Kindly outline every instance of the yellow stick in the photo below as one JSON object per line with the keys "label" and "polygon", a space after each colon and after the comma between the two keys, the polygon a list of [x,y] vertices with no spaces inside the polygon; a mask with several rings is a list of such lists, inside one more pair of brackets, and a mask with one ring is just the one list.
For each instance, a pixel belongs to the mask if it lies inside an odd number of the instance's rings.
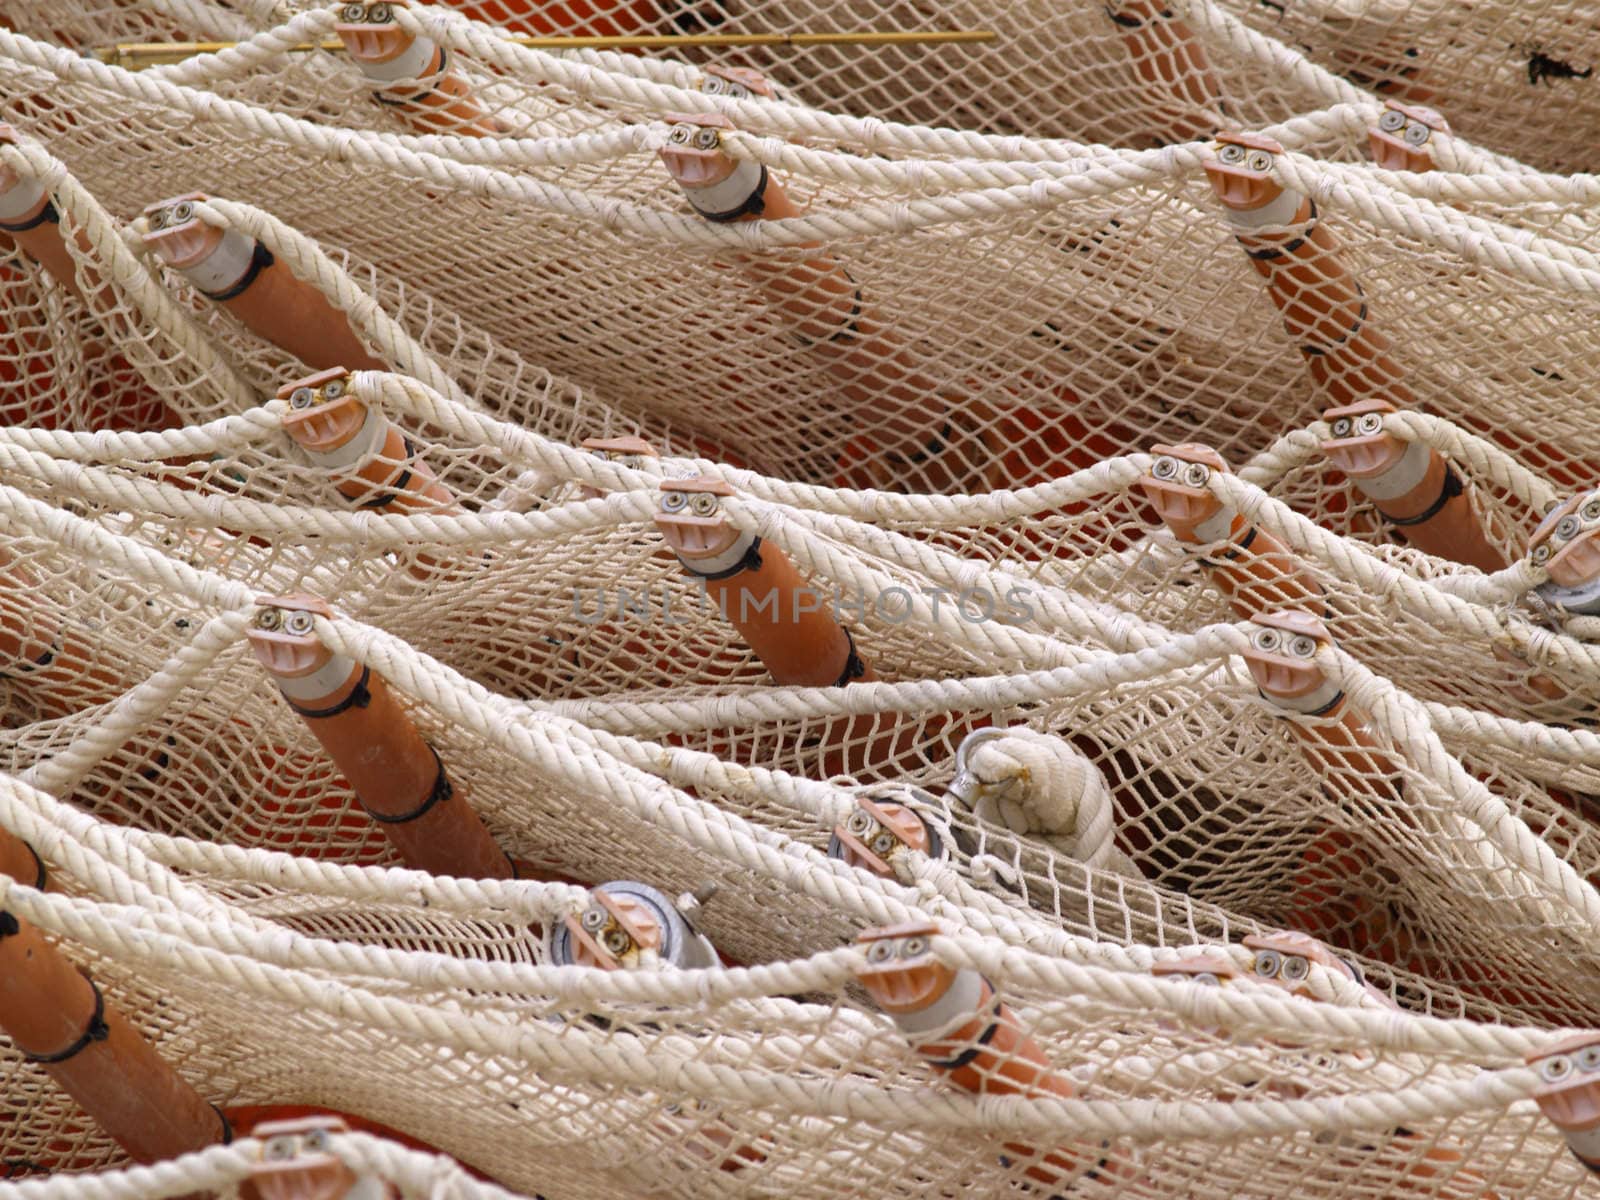
{"label": "yellow stick", "polygon": [[[507,35],[507,40],[519,46],[541,49],[660,49],[783,46],[802,47],[840,45],[974,44],[992,42],[996,36],[990,29],[940,32],[895,31],[891,32],[731,34],[600,36],[557,36]],[[198,55],[216,53],[239,45],[235,42],[183,42],[179,43],[129,43],[96,49],[93,53],[100,61],[132,70],[178,62]],[[292,52],[308,53],[317,49],[340,53],[343,44],[335,39],[315,44],[301,44],[289,48]]]}

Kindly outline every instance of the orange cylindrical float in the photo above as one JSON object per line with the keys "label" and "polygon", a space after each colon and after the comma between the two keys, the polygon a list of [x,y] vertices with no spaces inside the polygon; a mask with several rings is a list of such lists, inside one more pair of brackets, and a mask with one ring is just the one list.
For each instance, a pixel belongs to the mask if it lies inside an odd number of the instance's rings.
{"label": "orange cylindrical float", "polygon": [[1340,791],[1360,790],[1377,799],[1397,800],[1401,786],[1396,766],[1368,730],[1364,716],[1349,706],[1341,688],[1315,662],[1318,652],[1334,644],[1322,620],[1308,612],[1290,609],[1254,614],[1249,618],[1256,627],[1244,657],[1252,678],[1263,695],[1276,707],[1319,721],[1315,726],[1291,721],[1290,730],[1323,776],[1338,780]]}
{"label": "orange cylindrical float", "polygon": [[[955,398],[920,366],[914,353],[872,313],[858,284],[837,256],[822,254],[795,261],[741,257],[740,264],[767,303],[781,315],[795,344],[821,358],[857,422],[871,422],[874,432],[851,437],[838,453],[834,486],[902,491],[1026,487],[1096,464],[1127,442],[1133,432],[1113,422],[1097,432],[1078,418],[1079,397],[1058,383],[1038,383],[1053,393],[1058,406],[1047,411],[1032,410],[1004,388],[971,387]],[[674,125],[659,156],[693,208],[710,222],[785,219],[805,215],[764,165],[731,157],[722,147],[722,135],[733,126],[720,114],[665,114]],[[772,96],[765,77],[749,69],[709,69],[702,90],[711,94]]]}
{"label": "orange cylindrical float", "polygon": [[[231,1131],[219,1111],[201,1097],[126,1019],[106,1002],[98,986],[35,928],[10,912],[0,909],[0,1026],[28,1062],[37,1064],[136,1160],[148,1164],[231,1140]],[[12,835],[0,829],[0,861],[26,881],[36,878],[32,851]]]}
{"label": "orange cylindrical float", "polygon": [[[613,461],[621,466],[633,469],[640,469],[647,459],[658,459],[660,455],[658,450],[645,439],[630,435],[616,438],[587,438],[580,442],[580,448],[605,461]],[[602,489],[582,484],[579,490],[584,499],[595,499],[605,494]]]}
{"label": "orange cylindrical float", "polygon": [[1243,132],[1218,134],[1218,148],[1202,165],[1237,239],[1264,280],[1288,332],[1306,359],[1308,369],[1333,406],[1349,405],[1373,395],[1393,399],[1399,408],[1412,406],[1399,369],[1388,356],[1389,341],[1369,324],[1366,295],[1345,264],[1341,245],[1321,221],[1311,198],[1281,187],[1271,177],[1275,156],[1284,152],[1282,146],[1268,137]]}
{"label": "orange cylindrical float", "polygon": [[[983,424],[940,395],[940,386],[923,372],[906,346],[868,313],[861,289],[837,256],[820,254],[794,261],[740,257],[741,267],[787,324],[790,336],[799,346],[820,356],[855,419],[873,425],[873,433],[854,438],[840,455],[840,486],[941,491],[980,484],[988,455],[977,432]],[[660,158],[696,212],[713,223],[786,219],[805,215],[763,164],[732,158],[722,147],[722,136],[733,124],[721,114],[667,114],[663,117],[673,124]]]}
{"label": "orange cylindrical float", "polygon": [[313,285],[299,279],[257,240],[231,228],[221,228],[200,221],[193,208],[208,197],[197,192],[157,202],[143,210],[148,221],[144,244],[166,263],[185,277],[201,294],[218,303],[250,330],[314,368],[388,370],[386,364],[367,350],[349,324],[347,315],[333,306]]}
{"label": "orange cylindrical float", "polygon": [[1222,544],[1223,548],[1200,559],[1209,580],[1228,598],[1235,612],[1245,620],[1264,610],[1293,606],[1321,613],[1324,609],[1324,589],[1305,565],[1277,539],[1225,505],[1207,486],[1213,472],[1230,473],[1230,468],[1216,451],[1196,444],[1155,445],[1150,452],[1156,457],[1150,468],[1137,482],[1170,531],[1189,547]]}
{"label": "orange cylindrical float", "polygon": [[[1399,365],[1391,357],[1389,340],[1370,323],[1366,295],[1345,264],[1340,242],[1319,219],[1316,205],[1309,197],[1282,187],[1270,177],[1275,158],[1284,148],[1268,137],[1243,132],[1218,134],[1216,150],[1202,165],[1240,245],[1267,284],[1268,294],[1305,359],[1309,374],[1325,399],[1324,409],[1345,409],[1373,399],[1403,410],[1419,407]],[[1597,474],[1578,460],[1493,418],[1479,422],[1484,434],[1521,456],[1531,447],[1541,467],[1555,482],[1568,484]],[[1408,117],[1402,132],[1429,127]]]}
{"label": "orange cylindrical float", "polygon": [[[0,232],[41,265],[55,281],[99,316],[109,306],[103,281],[93,268],[79,263],[79,258],[92,259],[94,251],[84,230],[76,230],[69,248],[56,205],[43,183],[0,164]],[[85,414],[91,428],[150,430],[177,426],[183,422],[154,394],[120,354],[106,352],[98,343],[103,334],[95,331],[84,343],[85,357],[103,356],[107,375],[91,380]],[[59,398],[50,397],[49,404],[27,414],[28,423],[52,429],[61,426]],[[19,333],[24,344],[17,348],[25,356],[38,356],[43,349],[33,337]],[[17,132],[13,127],[0,121],[0,145],[17,141]]]}
{"label": "orange cylindrical float", "polygon": [[393,5],[381,1],[343,4],[334,29],[346,50],[375,87],[375,97],[420,133],[484,136],[508,131],[505,125],[487,114],[464,79],[451,70],[448,50],[428,37],[407,34],[394,21]]}
{"label": "orange cylindrical float", "polygon": [[[655,522],[686,571],[697,578],[723,619],[731,623],[781,686],[824,687],[874,680],[878,677],[856,649],[852,635],[833,615],[838,598],[816,591],[777,547],[733,526],[722,511],[720,498],[736,494],[730,485],[719,479],[701,477],[663,481]],[[906,734],[874,736],[878,718],[864,714],[832,725],[823,759],[824,774],[853,773],[889,762],[909,747]]]}
{"label": "orange cylindrical float", "polygon": [[[1251,978],[1303,998],[1316,999],[1309,985],[1310,965],[1315,964],[1339,974],[1362,986],[1366,993],[1387,1008],[1397,1012],[1403,1011],[1393,997],[1372,985],[1354,963],[1335,954],[1318,939],[1298,931],[1276,930],[1244,937],[1243,945],[1254,952]],[[1486,1200],[1498,1200],[1495,1192],[1478,1190],[1485,1182],[1475,1173],[1459,1165],[1466,1160],[1463,1152],[1447,1143],[1423,1138],[1403,1127],[1388,1130],[1389,1140],[1402,1152],[1415,1155],[1417,1146],[1423,1147],[1419,1160],[1401,1167],[1405,1178],[1429,1179],[1446,1174],[1457,1187],[1473,1186],[1471,1194]],[[1378,1148],[1365,1144],[1359,1148],[1369,1152]]]}
{"label": "orange cylindrical float", "polygon": [[43,891],[48,882],[48,868],[30,844],[0,828],[0,875]]}
{"label": "orange cylindrical float", "polygon": [[[7,166],[0,165],[0,228],[24,251],[42,266],[60,284],[73,294],[81,298],[83,294],[77,279],[77,263],[62,234],[60,215],[48,191],[38,179],[20,175]],[[0,124],[0,143],[15,141],[15,133],[9,125]],[[80,231],[78,241],[80,250],[88,251],[87,240]]]}
{"label": "orange cylindrical float", "polygon": [[276,395],[290,408],[284,419],[284,430],[317,465],[334,472],[339,493],[367,509],[386,511],[393,507],[403,510],[442,513],[461,511],[457,498],[418,457],[420,447],[391,422],[379,408],[357,398],[350,388],[350,373],[342,367],[335,367],[285,385]]}
{"label": "orange cylindrical float", "polygon": [[[1253,614],[1250,619],[1257,626],[1243,658],[1261,694],[1274,706],[1317,722],[1288,721],[1292,736],[1339,808],[1355,798],[1394,807],[1402,800],[1402,785],[1397,766],[1382,750],[1368,730],[1363,715],[1349,705],[1343,691],[1315,662],[1318,652],[1334,644],[1324,624],[1309,612],[1289,610]],[[1379,904],[1351,890],[1373,870],[1374,854],[1357,835],[1345,829],[1328,828],[1301,855],[1288,902],[1298,924],[1348,950],[1377,954],[1393,947],[1395,932]]]}
{"label": "orange cylindrical float", "polygon": [[1203,46],[1191,27],[1162,0],[1107,0],[1104,11],[1118,30],[1139,79],[1153,90],[1156,100],[1176,99],[1183,107],[1161,107],[1162,127],[1157,143],[1192,141],[1213,131],[1220,125],[1225,106],[1221,85]]}
{"label": "orange cylindrical float", "polygon": [[[717,890],[714,883],[673,899],[655,887],[634,880],[609,881],[591,889],[589,907],[546,930],[546,961],[558,966],[580,966],[603,970],[705,969],[720,966],[723,961],[715,946],[695,927],[694,918]],[[696,1168],[709,1163],[728,1173],[765,1160],[767,1154],[738,1135],[721,1116],[692,1105],[669,1105],[651,1122],[656,1131],[672,1139],[680,1165]]]}
{"label": "orange cylindrical float", "polygon": [[52,598],[42,592],[38,575],[10,549],[0,547],[0,656],[0,676],[16,678],[36,698],[46,716],[59,717],[114,699],[133,684],[100,664],[92,643],[85,640]]}
{"label": "orange cylindrical float", "polygon": [[724,619],[732,623],[779,684],[812,687],[841,686],[853,681],[877,678],[857,653],[851,634],[830,615],[826,596],[814,590],[779,548],[735,527],[722,512],[720,498],[736,495],[732,487],[718,478],[698,477],[663,481],[655,523],[687,572],[699,578]]}
{"label": "orange cylindrical float", "polygon": [[[933,922],[920,921],[865,930],[856,941],[866,948],[866,963],[856,968],[856,979],[898,1026],[919,1056],[960,1090],[977,1095],[1003,1095],[1071,1099],[1078,1093],[1070,1079],[1052,1067],[1042,1047],[1025,1031],[1018,1016],[1001,1000],[988,980],[974,969],[951,969],[932,955],[929,940],[939,933]],[[1132,1173],[1116,1160],[1108,1142],[1081,1152],[1006,1143],[1005,1150],[1028,1164],[1023,1172],[1030,1180],[1062,1188],[1078,1181],[1119,1180]]]}
{"label": "orange cylindrical float", "polygon": [[441,875],[502,879],[515,877],[514,866],[449,776],[441,759],[391,692],[385,680],[365,666],[331,652],[315,636],[314,616],[334,616],[324,601],[307,595],[259,597],[261,609],[247,636],[258,659],[274,679],[285,698],[344,775],[366,814],[378,823],[407,866]]}
{"label": "orange cylindrical float", "polygon": [[1329,947],[1311,935],[1291,930],[1275,930],[1247,936],[1242,941],[1243,945],[1254,952],[1252,975],[1255,979],[1280,987],[1293,995],[1314,998],[1308,982],[1310,965],[1314,964],[1339,974],[1362,986],[1367,993],[1385,1006],[1398,1011],[1399,1007],[1393,998],[1370,983],[1355,964],[1333,953]]}
{"label": "orange cylindrical float", "polygon": [[716,890],[714,885],[679,897],[676,901],[648,884],[627,880],[606,882],[590,890],[590,905],[578,916],[569,916],[546,932],[546,956],[554,965],[578,965],[606,970],[657,969],[664,966],[686,970],[719,966],[722,962],[713,944],[693,925],[692,918]]}
{"label": "orange cylindrical float", "polygon": [[1410,543],[1429,554],[1493,572],[1508,566],[1507,556],[1491,542],[1470,491],[1444,456],[1424,443],[1405,441],[1384,430],[1384,416],[1397,410],[1382,399],[1368,399],[1353,405],[1329,409],[1323,414],[1333,436],[1320,444],[1324,454]]}

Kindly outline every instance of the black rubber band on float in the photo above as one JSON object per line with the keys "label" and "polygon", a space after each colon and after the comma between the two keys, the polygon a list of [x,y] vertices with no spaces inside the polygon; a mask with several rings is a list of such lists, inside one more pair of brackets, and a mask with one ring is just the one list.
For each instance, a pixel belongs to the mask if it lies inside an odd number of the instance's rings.
{"label": "black rubber band on float", "polygon": [[707,573],[700,571],[686,563],[682,564],[688,573],[709,581],[718,581],[731,578],[748,570],[752,571],[759,570],[763,561],[759,553],[761,538],[756,536],[742,558],[731,567],[719,571]]}
{"label": "black rubber band on float", "polygon": [[[1089,1180],[1098,1180],[1100,1176],[1100,1171],[1108,1165],[1110,1158],[1108,1153],[1099,1159],[1095,1166],[1074,1179],[1073,1183]],[[997,1159],[1003,1168],[1009,1169],[1014,1162],[1005,1154],[1001,1154]],[[1108,1150],[1110,1143],[1102,1140],[1102,1148]]]}
{"label": "black rubber band on float", "polygon": [[220,1145],[228,1145],[232,1143],[236,1135],[231,1122],[221,1108],[214,1103],[209,1103],[209,1107],[216,1113],[221,1124]]}
{"label": "black rubber band on float", "polygon": [[[382,89],[373,91],[374,98],[381,104],[393,107],[400,107],[419,103],[437,92],[438,88],[427,88],[413,95],[404,97],[388,97]],[[427,77],[439,78],[447,74],[449,63],[449,51],[444,45],[438,45],[440,57],[439,67]]]}
{"label": "black rubber band on float", "polygon": [[437,805],[452,798],[454,790],[438,752],[429,745],[437,767],[437,773],[430,792],[418,807],[407,813],[395,815],[375,812],[361,802],[362,809],[373,821],[385,825],[398,825],[412,822],[424,816]]}
{"label": "black rubber band on float", "polygon": [[[378,509],[385,508],[396,501],[404,493],[414,474],[408,465],[394,481],[387,486],[383,493],[360,504],[360,508]],[[402,435],[403,447],[408,461],[418,453],[418,447],[408,436]]]}
{"label": "black rubber band on float", "polygon": [[104,999],[100,989],[93,979],[86,976],[94,996],[94,1007],[83,1034],[64,1050],[51,1054],[43,1055],[24,1052],[22,1056],[25,1062],[43,1065],[58,1064],[69,1060],[95,1042],[107,1040],[110,1030],[104,1019]]}
{"label": "black rubber band on float", "polygon": [[1256,527],[1251,525],[1242,540],[1235,545],[1224,551],[1220,552],[1216,559],[1202,557],[1200,562],[1211,565],[1220,565],[1219,560],[1237,561],[1243,552],[1251,546],[1256,538],[1258,531]]}
{"label": "black rubber band on float", "polygon": [[[1356,320],[1347,333],[1328,344],[1332,346],[1338,346],[1346,344],[1360,332],[1366,322],[1368,314],[1368,305],[1363,298]],[[1302,345],[1300,348],[1303,353],[1310,356],[1323,356],[1328,352],[1323,348],[1311,345]]]}
{"label": "black rubber band on float", "polygon": [[[12,669],[15,673],[25,675],[48,666],[54,661],[63,648],[59,632],[49,649],[36,658],[28,660]],[[0,672],[0,677],[5,677],[10,673]]]}
{"label": "black rubber band on float", "polygon": [[[1295,711],[1298,715],[1306,717],[1320,717],[1326,715],[1336,708],[1345,698],[1344,692],[1340,689],[1329,702],[1318,709],[1302,712]],[[1258,693],[1262,698],[1275,706],[1280,708],[1284,707],[1282,702],[1269,695],[1264,690],[1257,688]]]}
{"label": "black rubber band on float", "polygon": [[857,679],[864,677],[866,670],[865,664],[858,654],[851,634],[848,629],[842,629],[847,639],[848,651],[843,670],[838,679],[834,682],[833,686],[842,687]]}
{"label": "black rubber band on float", "polygon": [[372,698],[368,685],[371,676],[370,667],[363,665],[362,672],[351,691],[344,699],[326,708],[314,709],[302,706],[285,696],[286,703],[300,716],[312,719],[323,719],[339,715],[352,707],[366,708],[370,703]]}
{"label": "black rubber band on float", "polygon": [[1463,483],[1453,469],[1447,463],[1440,493],[1436,500],[1422,513],[1409,517],[1395,517],[1378,510],[1380,516],[1393,525],[1400,527],[1414,526],[1425,523],[1437,515],[1449,501],[1462,495],[1464,490]]}
{"label": "black rubber band on float", "polygon": [[951,421],[947,418],[939,431],[925,445],[923,449],[909,454],[902,454],[892,451],[887,454],[896,460],[913,465],[920,465],[943,453],[949,448],[953,427]]}
{"label": "black rubber band on float", "polygon": [[20,933],[21,926],[17,918],[8,911],[0,910],[0,940]]}
{"label": "black rubber band on float", "polygon": [[60,216],[51,199],[47,197],[43,207],[35,216],[19,223],[8,223],[0,222],[0,230],[10,233],[27,232],[45,223],[59,224]]}
{"label": "black rubber band on float", "polygon": [[766,164],[760,164],[760,177],[756,186],[741,204],[732,209],[717,213],[709,212],[696,206],[691,199],[690,204],[701,217],[714,223],[730,223],[747,214],[759,216],[765,211],[765,201],[764,196],[769,180],[769,173]]}
{"label": "black rubber band on float", "polygon": [[261,242],[255,241],[250,263],[242,278],[230,287],[219,292],[200,291],[202,295],[215,302],[224,302],[237,297],[250,287],[262,271],[274,265],[275,259],[272,253]]}
{"label": "black rubber band on float", "polygon": [[982,1053],[982,1048],[991,1042],[1001,1027],[1001,1005],[997,997],[993,1010],[993,1020],[978,1037],[975,1044],[950,1060],[926,1059],[931,1066],[954,1071],[969,1064]]}
{"label": "black rubber band on float", "polygon": [[1313,199],[1309,203],[1309,213],[1303,226],[1304,232],[1279,246],[1254,250],[1245,245],[1246,239],[1257,235],[1235,234],[1236,239],[1243,246],[1248,257],[1260,261],[1269,261],[1293,253],[1304,245],[1314,230],[1318,222],[1318,212]]}
{"label": "black rubber band on float", "polygon": [[[834,342],[846,337],[859,337],[861,333],[859,323],[863,313],[864,299],[859,284],[855,290],[852,308],[849,318],[841,327],[819,341]],[[790,337],[802,348],[810,348],[820,343],[793,332]],[[846,277],[854,281],[846,271]]]}
{"label": "black rubber band on float", "polygon": [[1131,16],[1126,13],[1114,9],[1110,3],[1105,3],[1103,7],[1108,17],[1118,26],[1127,29],[1137,29],[1156,20],[1172,20],[1176,16],[1171,9],[1162,9],[1155,17],[1145,20]]}

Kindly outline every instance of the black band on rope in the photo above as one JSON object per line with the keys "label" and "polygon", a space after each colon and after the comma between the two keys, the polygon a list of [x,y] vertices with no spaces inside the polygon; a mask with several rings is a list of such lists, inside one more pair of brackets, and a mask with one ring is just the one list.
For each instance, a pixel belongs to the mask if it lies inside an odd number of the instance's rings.
{"label": "black band on rope", "polygon": [[454,790],[441,759],[436,750],[430,744],[429,749],[436,763],[437,773],[430,792],[418,807],[407,813],[396,815],[375,812],[361,802],[361,807],[371,819],[380,824],[391,825],[405,824],[421,818],[438,804],[448,800],[453,796]]}
{"label": "black band on rope", "polygon": [[[848,319],[840,328],[819,341],[835,342],[847,337],[854,338],[861,335],[859,323],[863,313],[864,300],[862,290],[859,285],[855,288],[852,309]],[[794,342],[802,348],[810,348],[820,343],[795,332],[790,335]],[[847,271],[845,277],[850,278]]]}
{"label": "black band on rope", "polygon": [[1395,517],[1378,509],[1379,514],[1387,521],[1396,526],[1403,527],[1419,525],[1428,521],[1437,515],[1450,500],[1463,494],[1463,484],[1459,477],[1447,463],[1440,493],[1434,502],[1422,513],[1409,517]]}
{"label": "black band on rope", "polygon": [[[413,476],[413,470],[407,465],[401,472],[397,478],[387,486],[383,493],[360,504],[361,508],[382,509],[395,502],[406,489]],[[408,461],[418,453],[418,447],[408,436],[402,435],[404,448]]]}
{"label": "black band on rope", "polygon": [[224,302],[237,297],[250,287],[262,271],[272,266],[276,260],[271,252],[260,242],[256,240],[253,247],[250,264],[241,279],[230,287],[218,292],[201,290],[201,294],[213,301]]}
{"label": "black band on rope", "polygon": [[997,996],[992,1011],[993,1020],[977,1038],[975,1044],[949,1060],[926,1059],[930,1065],[949,1070],[955,1070],[970,1064],[983,1052],[981,1048],[991,1042],[1001,1026],[1001,1003]]}
{"label": "black band on rope", "polygon": [[857,653],[853,637],[848,629],[843,630],[847,640],[848,651],[843,670],[833,686],[842,687],[854,680],[864,677],[866,668],[864,663]]}
{"label": "black band on rope", "polygon": [[91,978],[86,976],[94,996],[94,1008],[83,1034],[63,1051],[44,1055],[28,1053],[23,1054],[24,1061],[44,1065],[57,1064],[67,1061],[95,1042],[105,1040],[109,1035],[109,1029],[104,1020],[104,998],[98,986]]}
{"label": "black band on rope", "polygon": [[714,223],[730,223],[747,214],[759,216],[765,211],[765,201],[764,196],[769,180],[769,172],[765,164],[760,164],[760,175],[757,185],[741,204],[732,209],[713,213],[700,208],[690,199],[691,207],[705,219]]}
{"label": "black band on rope", "polygon": [[10,233],[27,232],[45,223],[59,224],[60,216],[51,199],[47,198],[41,211],[33,217],[18,223],[10,223],[0,222],[0,229]]}
{"label": "black band on rope", "polygon": [[313,709],[302,706],[285,696],[286,703],[298,714],[305,718],[318,719],[333,717],[353,707],[365,708],[369,705],[372,697],[368,685],[370,678],[370,668],[364,665],[360,676],[348,696],[331,706],[320,709]]}
{"label": "black band on rope", "polygon": [[730,578],[749,570],[759,570],[763,561],[759,553],[761,541],[759,536],[754,538],[741,559],[731,567],[710,573],[703,572],[686,563],[683,564],[688,573],[709,581],[717,581]]}

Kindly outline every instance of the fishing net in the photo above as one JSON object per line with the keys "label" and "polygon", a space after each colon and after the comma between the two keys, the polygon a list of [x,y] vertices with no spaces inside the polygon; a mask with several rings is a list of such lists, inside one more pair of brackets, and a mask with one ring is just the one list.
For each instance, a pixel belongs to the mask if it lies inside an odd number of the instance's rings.
{"label": "fishing net", "polygon": [[[392,25],[443,48],[471,106],[382,104],[349,56],[321,51],[341,12],[309,3],[0,4],[5,183],[48,193],[60,255],[45,263],[20,231],[0,262],[1,825],[48,865],[49,891],[0,877],[5,911],[54,937],[207,1100],[231,1114],[333,1109],[377,1130],[333,1135],[332,1154],[410,1196],[1071,1195],[1569,1195],[1584,1169],[1531,1097],[1547,1080],[1523,1060],[1598,1022],[1600,671],[1593,616],[1554,602],[1543,514],[1593,483],[1600,445],[1584,404],[1597,350],[1593,185],[1586,168],[1589,40],[1565,9],[1317,5],[830,5],[655,2],[396,7]],[[461,879],[412,870],[250,648],[272,595],[326,598],[313,639],[386,681],[523,880]],[[241,236],[361,347],[340,387],[405,435],[373,485],[305,450],[292,387],[313,368],[158,254],[162,200],[195,192],[193,220]],[[727,526],[795,567],[876,675],[843,687],[786,687],[678,559],[660,521],[675,483],[719,477]],[[20,1196],[236,1194],[264,1149],[248,1138],[154,1170],[135,1167],[38,1065],[5,1048],[0,1152]],[[1342,468],[1338,407],[1374,395],[1392,402],[1372,429],[1446,469],[1481,538],[1481,568],[1427,552],[1424,531]],[[611,880],[642,880],[685,907],[724,965],[665,971],[573,967],[553,947]],[[1008,1049],[978,1022],[930,1051],[875,1003],[873,928],[931,921],[908,953],[923,971],[986,980],[1034,1050]],[[536,34],[995,29],[991,46],[693,50],[683,60],[521,46],[491,26]],[[668,167],[692,113],[725,115],[714,149],[792,199],[800,215],[736,224],[703,220]],[[1258,185],[1301,200],[1250,226],[1219,195],[1217,127],[1270,134]],[[1274,698],[1265,630],[1287,609],[1318,622],[1302,664],[1335,701],[1299,715]],[[1235,518],[1229,541],[1185,535],[1167,488],[1182,442],[1222,455],[1185,494]],[[852,821],[887,804],[911,814],[924,836],[870,870],[841,850]],[[1293,998],[1263,979],[1257,940],[1285,928],[1321,939]],[[1418,170],[1372,166],[1371,137],[1424,119],[1383,99],[1442,110]],[[118,44],[211,39],[239,45],[134,72]],[[1050,1083],[963,1092],[955,1060],[1003,1072],[1007,1054]],[[760,67],[777,98],[732,97],[725,66]],[[580,442],[643,437],[659,454],[600,458]],[[1163,977],[1204,961],[1217,988]],[[431,502],[387,507],[419,478]],[[1552,102],[1568,121],[1527,134]]]}

